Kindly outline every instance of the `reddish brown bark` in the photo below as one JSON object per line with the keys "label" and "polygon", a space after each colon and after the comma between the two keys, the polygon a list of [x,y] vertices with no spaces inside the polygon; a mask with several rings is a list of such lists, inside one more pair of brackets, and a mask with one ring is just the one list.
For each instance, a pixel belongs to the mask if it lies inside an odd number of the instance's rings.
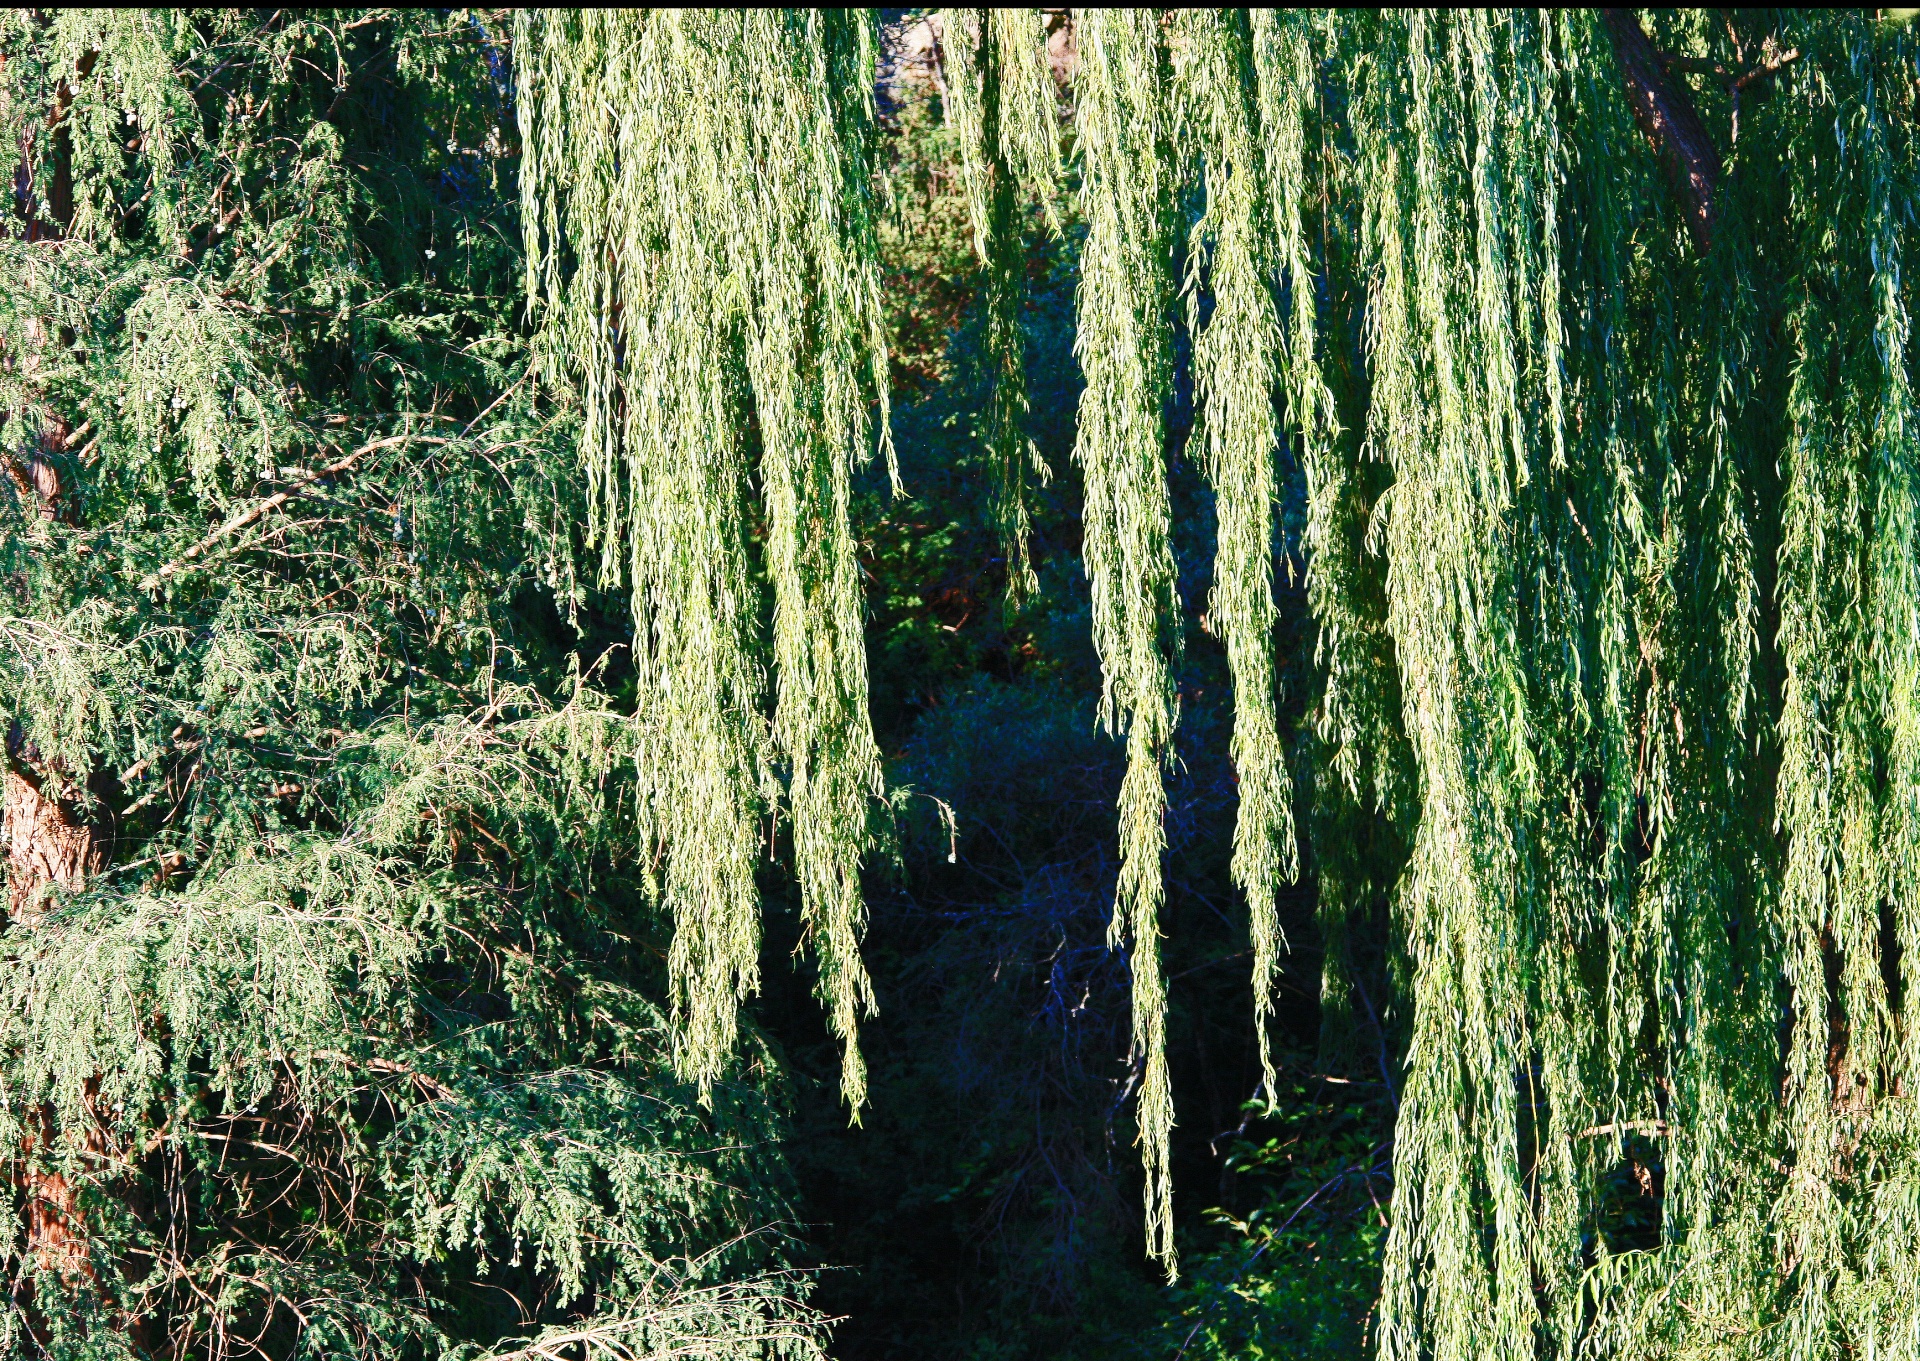
{"label": "reddish brown bark", "polygon": [[[51,889],[77,891],[106,864],[107,840],[98,825],[77,802],[61,796],[55,775],[39,769],[17,726],[8,734],[3,792],[0,796],[0,832],[7,845],[8,909],[13,929],[31,928],[44,914]],[[93,1277],[75,1183],[61,1172],[29,1171],[22,1176],[27,1250],[37,1265],[70,1280]],[[51,1111],[40,1111],[25,1150],[29,1158],[52,1145],[54,1129]]]}
{"label": "reddish brown bark", "polygon": [[48,790],[46,779],[33,773],[11,752],[4,787],[4,837],[7,842],[9,915],[16,924],[29,925],[40,917],[47,888],[57,886],[70,892],[79,890],[104,865],[105,840],[81,808]]}
{"label": "reddish brown bark", "polygon": [[[35,1172],[23,1177],[27,1253],[38,1268],[54,1273],[65,1282],[94,1281],[95,1274],[87,1242],[77,1184],[60,1172]],[[35,1132],[24,1147],[29,1156],[51,1141],[53,1123],[49,1112],[40,1111]],[[104,1140],[94,1135],[88,1139],[89,1151],[98,1154],[104,1152]]]}
{"label": "reddish brown bark", "polygon": [[1659,159],[1688,226],[1696,251],[1704,257],[1710,247],[1714,223],[1714,198],[1721,172],[1720,155],[1683,83],[1673,78],[1631,9],[1608,9],[1601,11],[1625,87],[1627,101],[1640,128]]}

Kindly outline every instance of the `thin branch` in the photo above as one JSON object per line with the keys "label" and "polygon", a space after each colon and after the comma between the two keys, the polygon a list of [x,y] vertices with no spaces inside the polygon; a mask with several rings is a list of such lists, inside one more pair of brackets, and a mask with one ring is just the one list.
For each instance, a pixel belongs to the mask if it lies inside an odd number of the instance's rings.
{"label": "thin branch", "polygon": [[1658,59],[1668,71],[1691,75],[1711,75],[1723,83],[1729,83],[1733,78],[1732,72],[1719,61],[1709,58],[1695,58],[1665,53],[1660,53]]}
{"label": "thin branch", "polygon": [[1759,80],[1772,75],[1798,59],[1801,55],[1799,48],[1790,48],[1781,53],[1773,51],[1773,40],[1769,37],[1763,46],[1763,60],[1733,80],[1732,88],[1737,92]]}
{"label": "thin branch", "polygon": [[1777,51],[1773,40],[1770,36],[1763,45],[1762,59],[1752,67],[1737,73],[1716,60],[1709,58],[1694,58],[1664,53],[1659,54],[1659,62],[1670,72],[1714,77],[1729,93],[1736,94],[1756,82],[1774,74],[1801,57],[1798,47]]}
{"label": "thin branch", "polygon": [[1572,1137],[1579,1139],[1608,1138],[1633,1134],[1652,1139],[1669,1137],[1674,1131],[1667,1121],[1653,1119],[1596,1125],[1579,1131]]}
{"label": "thin branch", "polygon": [[285,504],[303,487],[350,470],[367,454],[382,449],[415,442],[439,445],[452,443],[452,439],[411,434],[385,437],[362,446],[331,465],[306,473],[292,486],[263,500],[210,533],[180,556],[146,577],[139,585],[142,591],[153,590],[200,558],[207,550]]}

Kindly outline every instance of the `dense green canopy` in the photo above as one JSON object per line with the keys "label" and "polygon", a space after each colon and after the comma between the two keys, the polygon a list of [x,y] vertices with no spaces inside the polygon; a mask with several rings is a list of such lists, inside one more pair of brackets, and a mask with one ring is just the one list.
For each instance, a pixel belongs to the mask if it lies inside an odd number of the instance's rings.
{"label": "dense green canopy", "polygon": [[[24,130],[0,321],[6,501],[0,648],[12,910],[0,960],[12,1346],[88,1352],[329,1354],[664,1355],[807,1354],[822,1335],[779,1241],[778,1089],[752,1023],[770,857],[786,861],[853,1117],[864,1105],[864,879],[893,833],[872,720],[854,475],[890,444],[872,15],[808,11],[33,13],[6,21],[0,107]],[[1076,268],[1080,538],[1105,730],[1125,740],[1110,943],[1127,959],[1149,1252],[1174,1269],[1162,877],[1190,604],[1223,648],[1233,691],[1234,881],[1245,899],[1261,1066],[1283,938],[1276,895],[1305,872],[1317,894],[1329,1039],[1362,995],[1347,967],[1381,893],[1403,1056],[1380,1066],[1399,1103],[1377,1343],[1387,1361],[1496,1355],[1920,1357],[1920,478],[1903,246],[1920,182],[1920,50],[1906,17],[1858,11],[1079,12],[1065,72],[1040,11],[946,12],[940,77],[981,274],[985,457],[1011,610],[1042,589],[1026,540],[1039,479],[1021,318],[1034,231],[1067,241]],[[1172,488],[1184,459],[1210,491],[1213,563],[1205,602],[1183,600]],[[1276,590],[1301,573],[1313,631],[1305,721],[1288,731]],[[1614,1187],[1631,1166],[1660,1207],[1650,1230],[1622,1214]],[[601,591],[631,605],[617,638],[592,639]]]}
{"label": "dense green canopy", "polygon": [[[498,22],[440,12],[13,12],[0,32],[7,125],[23,131],[20,191],[0,270],[0,405],[6,412],[3,658],[11,915],[0,962],[0,1153],[7,1161],[8,1355],[420,1356],[565,1356],[568,1337],[643,1354],[736,1355],[747,1345],[812,1355],[819,1326],[764,1227],[786,1215],[787,1177],[766,1155],[779,1095],[744,1065],[705,1092],[676,1083],[661,974],[631,910],[652,877],[635,763],[647,740],[608,665],[586,670],[563,622],[590,501],[575,489],[579,415],[540,399],[522,329],[524,276],[510,167],[509,35]],[[59,830],[92,848],[52,872],[35,858]]]}
{"label": "dense green canopy", "polygon": [[[1799,1354],[1916,1346],[1915,1033],[1907,1011],[1920,888],[1920,573],[1900,242],[1912,207],[1914,74],[1908,27],[1853,14],[1748,19],[1582,14],[1325,15],[1091,10],[1077,18],[1072,130],[1080,221],[1079,441],[1094,638],[1106,666],[1105,721],[1128,739],[1114,940],[1130,944],[1151,1250],[1171,1261],[1158,871],[1179,652],[1167,461],[1185,452],[1214,484],[1219,558],[1208,617],[1232,659],[1241,808],[1235,871],[1251,905],[1261,1011],[1274,960],[1273,889],[1292,859],[1292,796],[1274,719],[1273,566],[1280,418],[1306,483],[1303,540],[1326,677],[1309,742],[1322,861],[1337,866],[1357,818],[1400,823],[1411,849],[1394,895],[1411,1027],[1383,1308],[1384,1356],[1735,1345]],[[542,65],[524,65],[531,128],[553,139],[530,190],[584,263],[558,315],[603,329],[589,390],[673,395],[724,382],[729,356],[691,348],[737,333],[765,459],[788,460],[777,412],[808,409],[840,460],[863,454],[860,424],[835,414],[866,329],[864,198],[840,176],[865,164],[860,123],[832,113],[842,40],[820,19],[543,20]],[[1020,227],[1008,196],[1054,185],[1040,20],[1026,11],[949,14],[950,94],[993,314],[1004,314]],[[1633,1139],[1658,1143],[1666,1176],[1658,1246],[1630,1252],[1606,1234],[1600,1184]],[[1021,528],[1018,362],[1009,358],[988,426],[1009,533]],[[650,119],[682,129],[677,82],[752,131],[649,137]],[[627,471],[652,496],[653,442],[686,443],[650,417],[627,431]],[[803,277],[820,312],[806,332],[762,313]],[[699,25],[701,53],[742,50],[781,68],[701,68],[679,35]],[[762,332],[807,336],[807,358],[757,369]],[[1178,381],[1190,381],[1197,420],[1183,452],[1168,437]],[[700,287],[687,341],[670,328],[683,279],[738,280]],[[808,613],[818,656],[839,655],[839,607]],[[831,558],[775,592],[837,594]],[[782,694],[810,663],[776,624]],[[609,92],[561,107],[580,72],[606,70]],[[1330,933],[1345,907],[1337,872],[1320,885]],[[801,77],[830,82],[811,102],[777,93]],[[818,375],[817,396],[789,397],[792,372]],[[807,761],[792,755],[798,828]],[[725,214],[674,185],[724,194]],[[586,191],[618,171],[633,192]],[[586,136],[602,107],[623,123]]]}

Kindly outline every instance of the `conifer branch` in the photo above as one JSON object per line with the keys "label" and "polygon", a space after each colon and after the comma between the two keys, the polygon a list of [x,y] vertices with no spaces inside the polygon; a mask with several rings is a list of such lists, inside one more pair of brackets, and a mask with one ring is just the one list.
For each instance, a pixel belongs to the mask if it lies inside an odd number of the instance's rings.
{"label": "conifer branch", "polygon": [[443,445],[452,442],[449,438],[406,434],[387,437],[364,445],[332,464],[305,474],[286,489],[262,500],[249,509],[237,515],[196,543],[180,556],[144,578],[140,584],[141,591],[153,590],[189,566],[211,548],[295,498],[302,488],[351,470],[366,455],[381,449],[412,443]]}

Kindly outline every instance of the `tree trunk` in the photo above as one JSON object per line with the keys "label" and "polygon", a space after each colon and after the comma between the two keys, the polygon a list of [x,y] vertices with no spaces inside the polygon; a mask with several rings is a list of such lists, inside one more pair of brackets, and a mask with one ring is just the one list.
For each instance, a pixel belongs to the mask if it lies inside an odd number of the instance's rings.
{"label": "tree trunk", "polygon": [[[106,864],[107,838],[82,807],[58,796],[56,774],[35,769],[34,754],[15,725],[8,734],[0,831],[7,845],[8,911],[14,931],[31,929],[45,913],[49,889],[77,891]],[[67,1279],[91,1279],[93,1272],[78,1203],[78,1187],[61,1172],[26,1170],[19,1181],[25,1202],[26,1252],[38,1266]],[[50,1149],[56,1131],[52,1111],[42,1108],[33,1119],[25,1151],[29,1156]],[[100,1152],[95,1135],[87,1140],[92,1151]]]}
{"label": "tree trunk", "polygon": [[17,725],[9,736],[3,812],[4,830],[0,832],[7,844],[8,908],[11,921],[18,926],[32,925],[43,913],[46,890],[52,886],[75,892],[104,865],[106,843],[98,828],[77,805],[61,799],[48,788],[49,778],[34,773],[22,753]]}
{"label": "tree trunk", "polygon": [[1634,118],[1665,170],[1672,193],[1681,209],[1698,255],[1704,257],[1710,248],[1714,224],[1714,198],[1721,172],[1719,152],[1701,120],[1684,82],[1672,79],[1633,10],[1605,9],[1602,13]]}

